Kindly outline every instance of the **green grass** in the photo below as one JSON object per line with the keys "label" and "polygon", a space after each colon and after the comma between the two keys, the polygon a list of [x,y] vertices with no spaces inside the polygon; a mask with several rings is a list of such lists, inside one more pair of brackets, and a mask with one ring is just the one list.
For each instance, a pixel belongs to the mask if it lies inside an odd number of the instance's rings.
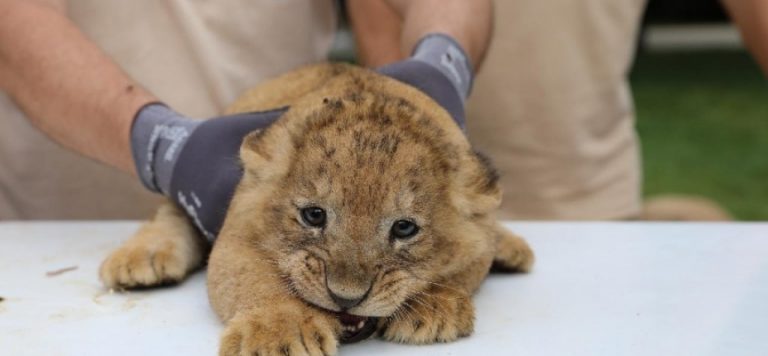
{"label": "green grass", "polygon": [[699,51],[695,52],[647,53],[639,55],[631,76],[637,112],[637,125],[643,147],[645,179],[644,188],[646,196],[664,193],[686,193],[707,196],[721,203],[740,220],[768,220],[768,83],[750,57],[743,51]]}

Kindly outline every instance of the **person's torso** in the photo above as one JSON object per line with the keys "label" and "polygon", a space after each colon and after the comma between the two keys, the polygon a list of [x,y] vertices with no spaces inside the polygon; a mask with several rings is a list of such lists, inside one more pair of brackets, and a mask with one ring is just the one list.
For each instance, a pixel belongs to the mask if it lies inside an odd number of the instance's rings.
{"label": "person's torso", "polygon": [[627,217],[639,211],[639,166],[632,100],[627,79],[645,0],[558,0],[540,1],[524,0],[520,1],[496,1],[494,38],[487,58],[477,78],[468,104],[467,125],[471,141],[494,158],[501,173],[504,188],[503,217],[523,219],[591,219]]}

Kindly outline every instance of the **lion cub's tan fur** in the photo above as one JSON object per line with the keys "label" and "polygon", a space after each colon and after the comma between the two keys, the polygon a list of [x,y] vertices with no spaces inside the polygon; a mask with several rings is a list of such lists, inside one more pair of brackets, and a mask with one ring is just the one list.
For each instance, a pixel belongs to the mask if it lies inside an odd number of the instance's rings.
{"label": "lion cub's tan fur", "polygon": [[[256,111],[288,105],[292,108],[271,128],[245,137],[240,153],[245,171],[209,260],[208,281],[211,306],[226,324],[219,352],[224,355],[289,353],[318,355],[335,353],[343,325],[331,311],[340,311],[327,290],[350,299],[365,295],[363,301],[345,312],[356,315],[378,318],[379,334],[385,339],[410,343],[430,343],[456,340],[473,332],[474,310],[470,298],[493,264],[507,270],[528,271],[534,258],[526,243],[497,224],[494,217],[501,196],[491,166],[473,152],[463,134],[445,111],[421,92],[396,81],[354,66],[325,64],[300,69],[271,81],[243,95],[231,108],[230,112]],[[100,276],[108,286],[129,287],[177,281],[200,264],[204,251],[188,222],[169,204],[131,240],[105,260]],[[301,222],[300,208],[316,205],[327,210],[326,228],[312,228]],[[416,236],[401,240],[390,237],[389,228],[397,219],[409,219],[421,227]]]}

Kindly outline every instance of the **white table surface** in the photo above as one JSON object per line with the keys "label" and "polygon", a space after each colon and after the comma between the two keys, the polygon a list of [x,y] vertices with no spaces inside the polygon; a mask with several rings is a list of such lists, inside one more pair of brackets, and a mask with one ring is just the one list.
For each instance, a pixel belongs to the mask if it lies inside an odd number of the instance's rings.
{"label": "white table surface", "polygon": [[[533,272],[527,275],[492,275],[476,296],[477,318],[475,335],[455,343],[420,347],[397,345],[376,340],[342,346],[341,355],[401,354],[412,355],[768,355],[768,224],[529,223],[512,223],[508,226],[528,239],[539,258]],[[214,355],[222,326],[207,304],[204,272],[197,273],[178,287],[121,294],[107,294],[96,277],[100,260],[138,227],[136,222],[22,223],[0,223],[0,311],[0,355]],[[46,276],[46,272],[74,266],[78,269],[55,276]]]}

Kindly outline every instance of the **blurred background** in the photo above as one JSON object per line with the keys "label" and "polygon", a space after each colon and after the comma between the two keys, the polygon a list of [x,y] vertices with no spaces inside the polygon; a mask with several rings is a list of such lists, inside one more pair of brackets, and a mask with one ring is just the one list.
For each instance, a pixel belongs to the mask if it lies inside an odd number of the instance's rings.
{"label": "blurred background", "polygon": [[[644,17],[642,29],[637,42],[637,53],[630,77],[635,103],[638,132],[641,138],[644,172],[644,196],[649,197],[670,194],[680,194],[706,197],[721,205],[737,220],[768,220],[768,82],[742,43],[737,28],[731,24],[728,15],[718,0],[649,0]],[[347,25],[343,23],[332,57],[338,60],[354,61],[353,40]]]}
{"label": "blurred background", "polygon": [[637,111],[637,127],[642,143],[644,171],[644,194],[648,196],[666,193],[682,193],[706,196],[720,203],[739,220],[768,220],[768,83],[742,44],[737,30],[730,23],[727,15],[717,0],[651,0],[646,11],[635,63],[630,77]]}

